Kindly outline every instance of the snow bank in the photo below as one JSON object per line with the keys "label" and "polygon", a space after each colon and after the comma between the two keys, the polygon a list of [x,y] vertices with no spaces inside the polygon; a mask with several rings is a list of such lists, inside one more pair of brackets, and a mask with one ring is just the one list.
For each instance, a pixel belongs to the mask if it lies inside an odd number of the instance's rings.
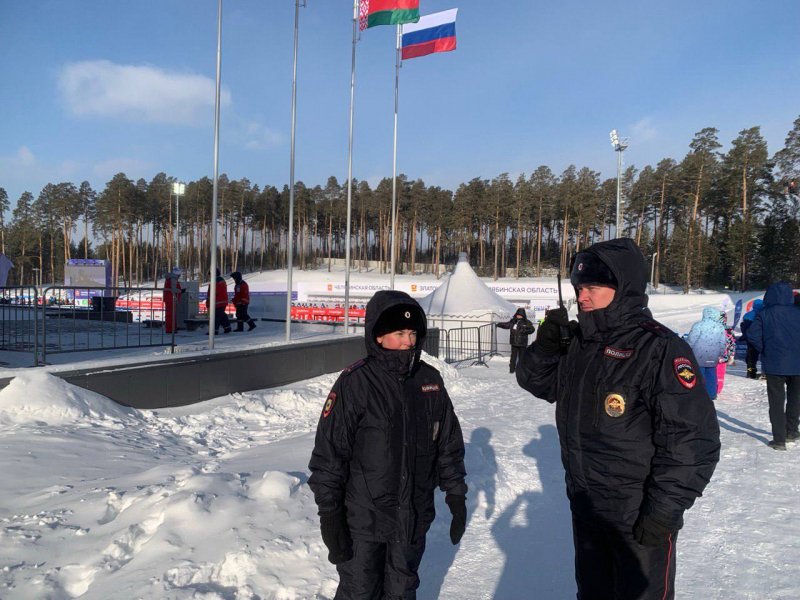
{"label": "snow bank", "polygon": [[6,425],[54,425],[99,423],[108,425],[139,417],[141,413],[135,409],[122,406],[97,393],[74,386],[57,377],[41,371],[31,371],[18,373],[8,386],[0,391],[0,423]]}

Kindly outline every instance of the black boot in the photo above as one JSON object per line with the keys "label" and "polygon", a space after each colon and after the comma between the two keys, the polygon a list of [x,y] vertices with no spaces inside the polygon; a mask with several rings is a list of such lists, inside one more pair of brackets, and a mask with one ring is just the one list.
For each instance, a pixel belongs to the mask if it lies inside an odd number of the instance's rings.
{"label": "black boot", "polygon": [[237,326],[236,332],[243,332],[244,330],[244,324],[242,321],[238,321]]}
{"label": "black boot", "polygon": [[755,367],[748,367],[747,370],[747,378],[750,379],[758,379],[758,375],[757,370]]}
{"label": "black boot", "polygon": [[256,326],[255,320],[251,319],[250,320],[248,323],[248,331],[252,331]]}

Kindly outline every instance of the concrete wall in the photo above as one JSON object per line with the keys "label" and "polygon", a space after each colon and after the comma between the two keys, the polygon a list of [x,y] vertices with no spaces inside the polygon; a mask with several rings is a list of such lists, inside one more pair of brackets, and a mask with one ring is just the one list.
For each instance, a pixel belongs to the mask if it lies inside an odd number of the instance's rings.
{"label": "concrete wall", "polygon": [[[324,374],[337,372],[365,355],[364,337],[348,336],[340,339],[308,342],[258,349],[181,357],[171,360],[122,366],[54,373],[70,383],[99,393],[121,404],[143,409],[151,409],[192,404],[231,393],[276,387]],[[0,380],[0,388],[5,387],[10,380]]]}

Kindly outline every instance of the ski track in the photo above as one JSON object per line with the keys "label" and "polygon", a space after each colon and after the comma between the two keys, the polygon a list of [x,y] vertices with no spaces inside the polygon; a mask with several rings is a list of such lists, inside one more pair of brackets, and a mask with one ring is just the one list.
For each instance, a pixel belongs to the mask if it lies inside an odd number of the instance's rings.
{"label": "ski track", "polygon": [[[320,407],[336,375],[328,375],[283,388],[228,396],[191,407],[125,414],[111,411],[101,417],[51,425],[33,424],[0,425],[0,455],[7,487],[0,495],[0,597],[10,600],[27,598],[331,599],[338,579],[319,537],[316,510],[308,485],[306,468]],[[557,599],[574,597],[571,531],[552,405],[526,394],[507,371],[507,358],[496,357],[487,364],[457,370],[430,359],[442,372],[464,430],[469,487],[467,532],[458,548],[448,542],[449,515],[441,493],[437,493],[437,519],[431,529],[421,571],[420,599],[438,598],[522,600],[530,598]],[[800,597],[800,525],[795,517],[800,486],[799,443],[780,454],[764,445],[770,438],[765,382],[743,379],[739,365],[731,369],[717,405],[723,442],[722,459],[705,496],[689,511],[678,544],[677,598],[780,600]]]}

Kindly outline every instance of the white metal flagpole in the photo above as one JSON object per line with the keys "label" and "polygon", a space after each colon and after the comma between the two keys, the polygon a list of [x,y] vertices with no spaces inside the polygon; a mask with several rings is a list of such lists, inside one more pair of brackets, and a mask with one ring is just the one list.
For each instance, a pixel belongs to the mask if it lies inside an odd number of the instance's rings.
{"label": "white metal flagpole", "polygon": [[399,86],[399,76],[401,65],[401,52],[402,26],[397,24],[396,47],[396,66],[395,89],[394,118],[393,164],[392,202],[391,211],[391,243],[390,260],[391,264],[390,271],[390,289],[395,290],[396,241],[397,203],[397,148],[398,126]]}
{"label": "white metal flagpole", "polygon": [[350,101],[349,139],[348,150],[348,175],[346,228],[345,285],[344,330],[345,335],[349,333],[350,273],[350,251],[352,191],[352,163],[354,108],[354,96],[355,78],[357,31],[359,0],[354,0],[353,29],[351,74]]}
{"label": "white metal flagpole", "polygon": [[[287,289],[286,312],[286,341],[291,341],[291,318],[292,296],[293,254],[293,222],[295,187],[294,173],[295,169],[295,147],[296,113],[297,64],[298,50],[299,20],[299,10],[302,0],[295,0],[294,49],[292,94],[292,104],[290,158],[290,180],[289,221],[287,245]],[[305,6],[305,0],[302,5]]]}
{"label": "white metal flagpole", "polygon": [[217,262],[216,258],[217,248],[217,217],[218,193],[219,145],[220,99],[221,81],[221,40],[222,0],[218,0],[217,60],[216,65],[215,123],[214,128],[214,171],[211,220],[211,250],[208,307],[209,321],[209,349],[214,349],[214,337],[216,328],[215,317],[216,289],[216,276]]}

